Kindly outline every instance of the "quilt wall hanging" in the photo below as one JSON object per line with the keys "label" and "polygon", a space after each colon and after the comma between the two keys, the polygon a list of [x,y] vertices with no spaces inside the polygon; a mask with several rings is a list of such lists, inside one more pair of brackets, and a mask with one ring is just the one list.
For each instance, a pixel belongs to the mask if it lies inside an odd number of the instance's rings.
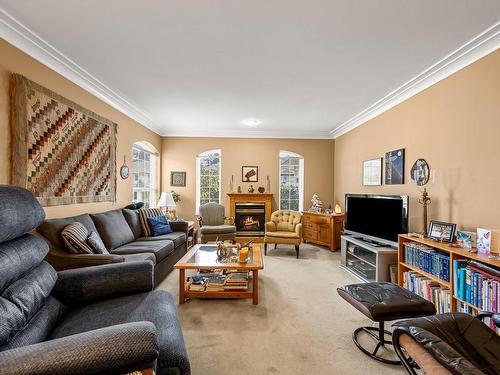
{"label": "quilt wall hanging", "polygon": [[43,206],[61,205],[78,203],[116,201],[116,138],[117,128],[116,124],[43,87],[21,75],[13,74],[12,79],[11,106],[11,129],[12,141],[11,170],[12,184],[26,188],[33,192]]}

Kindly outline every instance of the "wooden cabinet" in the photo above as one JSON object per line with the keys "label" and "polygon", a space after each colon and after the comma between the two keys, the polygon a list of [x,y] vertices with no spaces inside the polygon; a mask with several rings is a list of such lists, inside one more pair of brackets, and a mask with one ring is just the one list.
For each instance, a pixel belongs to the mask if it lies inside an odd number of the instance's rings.
{"label": "wooden cabinet", "polygon": [[304,242],[310,242],[326,246],[332,251],[335,251],[341,247],[341,242],[340,242],[342,231],[344,218],[344,214],[326,214],[307,212],[303,212],[303,238]]}

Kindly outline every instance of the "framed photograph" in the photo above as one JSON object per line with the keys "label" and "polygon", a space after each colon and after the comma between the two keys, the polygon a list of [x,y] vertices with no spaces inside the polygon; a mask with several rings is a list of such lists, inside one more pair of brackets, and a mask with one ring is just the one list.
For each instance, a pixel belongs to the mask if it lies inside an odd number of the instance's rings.
{"label": "framed photograph", "polygon": [[242,182],[258,182],[258,167],[256,166],[242,166]]}
{"label": "framed photograph", "polygon": [[170,185],[176,187],[185,187],[186,185],[186,172],[178,171],[171,171]]}
{"label": "framed photograph", "polygon": [[457,230],[456,235],[458,245],[463,248],[467,249],[471,249],[475,247],[476,237],[476,233],[465,231]]}
{"label": "framed photograph", "polygon": [[378,158],[376,159],[368,160],[363,162],[363,186],[378,186],[382,185],[382,158]]}
{"label": "framed photograph", "polygon": [[449,243],[453,242],[455,232],[456,228],[456,224],[431,220],[429,226],[428,233],[428,237],[435,240],[445,242],[449,242]]}
{"label": "framed photograph", "polygon": [[388,152],[387,152],[385,156],[385,185],[404,184],[404,171],[405,157],[405,149],[400,149]]}

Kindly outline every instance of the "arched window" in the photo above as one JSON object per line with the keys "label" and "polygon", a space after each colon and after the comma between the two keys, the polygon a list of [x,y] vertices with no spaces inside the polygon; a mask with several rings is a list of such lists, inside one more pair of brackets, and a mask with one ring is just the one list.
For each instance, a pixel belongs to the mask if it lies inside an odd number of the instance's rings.
{"label": "arched window", "polygon": [[292,152],[280,150],[279,181],[280,181],[279,194],[279,205],[280,209],[286,209],[298,211],[303,211],[304,179],[304,158],[300,155]]}
{"label": "arched window", "polygon": [[137,142],[133,144],[132,170],[133,188],[133,202],[144,202],[146,207],[153,207],[156,205],[157,193],[156,189],[157,185],[157,178],[156,174],[157,170],[158,155],[154,148],[146,142]]}
{"label": "arched window", "polygon": [[199,206],[211,202],[220,203],[221,199],[221,149],[216,150],[210,150],[197,155],[196,162],[196,212],[198,212]]}

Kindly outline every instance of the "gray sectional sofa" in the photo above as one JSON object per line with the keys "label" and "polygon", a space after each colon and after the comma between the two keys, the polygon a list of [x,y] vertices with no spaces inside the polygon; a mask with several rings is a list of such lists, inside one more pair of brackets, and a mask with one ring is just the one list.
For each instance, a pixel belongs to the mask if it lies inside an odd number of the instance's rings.
{"label": "gray sectional sofa", "polygon": [[101,374],[118,375],[151,368],[158,375],[190,375],[191,371],[174,300],[167,291],[153,290],[153,263],[149,261],[128,262],[73,269],[57,272],[44,259],[49,250],[47,242],[30,232],[44,222],[45,214],[35,197],[27,190],[12,186],[0,185],[0,375],[38,375],[42,374],[61,375],[97,375]]}
{"label": "gray sectional sofa", "polygon": [[[48,243],[50,250],[46,259],[56,270],[60,270],[105,264],[149,260],[155,265],[154,270],[155,285],[159,284],[173,268],[174,264],[186,253],[187,243],[188,223],[181,221],[169,221],[174,233],[153,237],[144,237],[137,210],[117,209],[97,214],[86,214],[70,217],[46,220],[36,229]],[[74,254],[67,250],[61,236],[62,229],[72,222],[80,222],[87,228],[89,232],[94,231],[98,233],[110,254]]]}

